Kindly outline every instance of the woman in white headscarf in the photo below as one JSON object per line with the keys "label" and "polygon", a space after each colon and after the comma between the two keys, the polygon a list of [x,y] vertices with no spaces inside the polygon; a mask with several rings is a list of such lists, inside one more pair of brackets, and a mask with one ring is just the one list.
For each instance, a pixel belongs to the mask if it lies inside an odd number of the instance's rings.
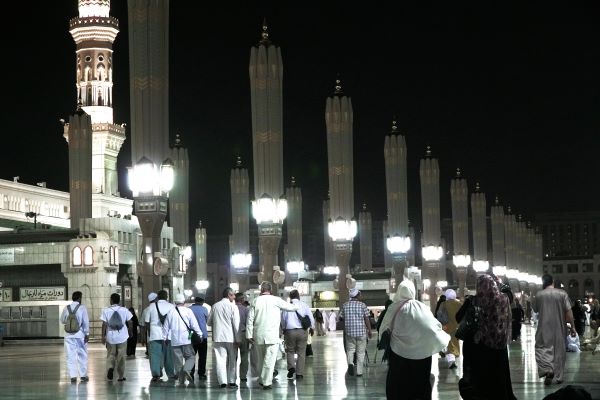
{"label": "woman in white headscarf", "polygon": [[434,316],[429,307],[415,298],[416,291],[413,282],[404,279],[399,285],[392,305],[390,305],[381,325],[382,332],[389,328],[391,332],[390,346],[392,350],[388,362],[388,371],[386,383],[386,393],[387,399],[431,399],[432,388],[430,378],[432,359],[432,355],[444,349],[450,340],[450,336],[442,330],[442,325]]}
{"label": "woman in white headscarf", "polygon": [[456,368],[456,358],[460,356],[460,348],[458,339],[456,338],[454,334],[457,328],[458,324],[456,320],[456,314],[463,304],[457,299],[456,292],[452,289],[447,289],[444,294],[446,299],[440,307],[439,313],[446,315],[446,321],[442,328],[452,336],[448,346],[445,356],[450,369]]}

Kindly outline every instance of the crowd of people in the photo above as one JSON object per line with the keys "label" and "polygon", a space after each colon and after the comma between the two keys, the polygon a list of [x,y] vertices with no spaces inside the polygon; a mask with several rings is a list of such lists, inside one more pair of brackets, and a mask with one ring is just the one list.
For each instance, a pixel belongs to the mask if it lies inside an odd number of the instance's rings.
{"label": "crowd of people", "polygon": [[[547,274],[542,277],[543,287],[533,298],[516,299],[509,286],[490,273],[478,276],[475,294],[460,300],[453,289],[448,289],[441,295],[433,313],[428,305],[416,299],[416,288],[410,280],[400,282],[393,299],[388,301],[377,319],[362,300],[359,289],[349,289],[349,301],[340,306],[339,313],[317,309],[313,314],[309,306],[301,301],[297,289],[289,293],[289,302],[271,293],[272,287],[268,281],[260,284],[260,295],[249,304],[242,293],[235,293],[230,287],[224,290],[220,301],[208,308],[202,297],[196,297],[192,306],[186,306],[184,295],[176,295],[171,304],[165,290],[148,294],[149,306],[144,309],[139,321],[135,311],[121,306],[119,294],[111,294],[109,306],[101,311],[102,341],[107,350],[106,379],[122,382],[126,380],[125,357],[134,357],[139,327],[146,349],[153,384],[162,382],[163,375],[180,385],[192,384],[195,379],[206,379],[206,361],[210,326],[215,375],[219,386],[237,388],[238,360],[240,381],[256,378],[263,389],[269,390],[278,372],[275,367],[278,358],[286,358],[287,379],[304,379],[306,357],[312,355],[312,335],[322,336],[342,325],[348,377],[362,377],[367,343],[376,329],[378,341],[386,333],[388,338],[386,394],[388,399],[431,399],[433,377],[431,373],[432,356],[438,353],[450,369],[455,369],[462,350],[462,375],[457,388],[463,399],[513,400],[508,351],[509,344],[520,339],[521,325],[528,317],[536,321],[535,356],[539,376],[546,385],[564,382],[566,351],[600,350],[600,307],[596,300],[587,311],[579,300],[572,303],[565,291],[555,286],[553,278]],[[82,293],[78,291],[72,294],[72,302],[60,316],[66,332],[64,345],[68,372],[72,382],[87,382],[87,343],[89,339],[89,316],[82,302]],[[460,330],[468,325],[472,328],[468,336]],[[587,324],[591,329],[585,338]]]}

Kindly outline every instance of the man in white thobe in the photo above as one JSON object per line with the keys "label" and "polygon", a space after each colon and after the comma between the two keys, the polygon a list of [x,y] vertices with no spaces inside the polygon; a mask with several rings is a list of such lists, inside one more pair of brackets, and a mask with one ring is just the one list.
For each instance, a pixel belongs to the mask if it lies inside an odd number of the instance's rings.
{"label": "man in white thobe", "polygon": [[272,285],[268,282],[262,282],[260,288],[260,296],[256,297],[251,304],[247,319],[246,336],[249,342],[256,347],[257,357],[257,369],[260,374],[258,381],[261,386],[265,389],[271,389],[274,369],[280,342],[280,318],[278,317],[281,310],[293,312],[299,310],[299,306],[287,302],[276,296],[271,295]]}
{"label": "man in white thobe", "polygon": [[223,298],[218,302],[213,305],[208,320],[208,325],[212,326],[213,348],[215,359],[215,365],[217,380],[221,388],[225,388],[228,384],[231,387],[237,387],[236,381],[237,357],[237,349],[236,345],[240,322],[239,310],[235,304],[235,293],[232,288],[228,287],[223,290]]}
{"label": "man in white thobe", "polygon": [[87,373],[88,361],[87,345],[89,338],[89,318],[87,310],[85,306],[81,304],[82,298],[82,292],[76,290],[72,295],[73,302],[63,309],[60,320],[64,325],[67,321],[69,313],[68,308],[74,313],[79,323],[80,329],[78,332],[72,333],[65,332],[64,342],[64,346],[66,358],[67,369],[72,383],[77,382],[78,375],[83,383],[89,380]]}
{"label": "man in white thobe", "polygon": [[202,336],[202,332],[199,326],[196,318],[192,310],[185,306],[185,296],[182,294],[176,294],[175,299],[176,306],[167,316],[164,325],[164,332],[170,332],[171,342],[171,347],[173,355],[173,361],[175,373],[179,380],[179,385],[184,385],[186,381],[193,384],[193,378],[191,372],[195,362],[195,354],[193,346],[191,343],[191,334],[189,328]]}

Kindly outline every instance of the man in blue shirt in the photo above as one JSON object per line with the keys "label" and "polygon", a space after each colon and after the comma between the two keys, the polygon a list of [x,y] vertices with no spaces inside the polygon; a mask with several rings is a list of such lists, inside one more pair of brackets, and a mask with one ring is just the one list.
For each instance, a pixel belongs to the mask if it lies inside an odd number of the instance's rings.
{"label": "man in blue shirt", "polygon": [[[299,318],[301,316],[308,316],[311,322],[310,330],[314,328],[314,319],[310,309],[306,304],[300,301],[300,296],[298,290],[294,289],[289,293],[290,301],[300,309],[296,312],[281,312],[281,324],[284,334],[284,338],[288,370],[287,379],[293,379],[295,373],[297,379],[302,379],[304,375],[304,369],[308,336],[308,329],[303,328]],[[297,360],[295,360],[295,354],[297,354]]]}
{"label": "man in blue shirt", "polygon": [[[204,305],[204,298],[197,296],[195,298],[195,302],[190,308],[193,312],[198,322],[198,324],[202,332],[202,337],[206,340],[201,340],[203,342],[193,348],[198,357],[198,363],[197,361],[199,379],[206,379],[206,365],[208,336],[207,327],[207,322],[209,313],[207,308]],[[195,365],[191,370],[192,377],[195,370]]]}

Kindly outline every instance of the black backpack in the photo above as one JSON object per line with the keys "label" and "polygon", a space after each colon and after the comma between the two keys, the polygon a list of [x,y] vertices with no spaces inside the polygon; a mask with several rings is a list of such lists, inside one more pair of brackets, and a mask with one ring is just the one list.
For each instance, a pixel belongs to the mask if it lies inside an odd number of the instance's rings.
{"label": "black backpack", "polygon": [[307,315],[304,316],[300,315],[296,310],[296,314],[300,322],[303,329],[305,330],[310,328],[312,324],[309,316]]}
{"label": "black backpack", "polygon": [[156,308],[159,318],[161,325],[164,325],[165,319],[166,321],[166,313],[165,315],[161,314],[157,303],[155,303]]}

